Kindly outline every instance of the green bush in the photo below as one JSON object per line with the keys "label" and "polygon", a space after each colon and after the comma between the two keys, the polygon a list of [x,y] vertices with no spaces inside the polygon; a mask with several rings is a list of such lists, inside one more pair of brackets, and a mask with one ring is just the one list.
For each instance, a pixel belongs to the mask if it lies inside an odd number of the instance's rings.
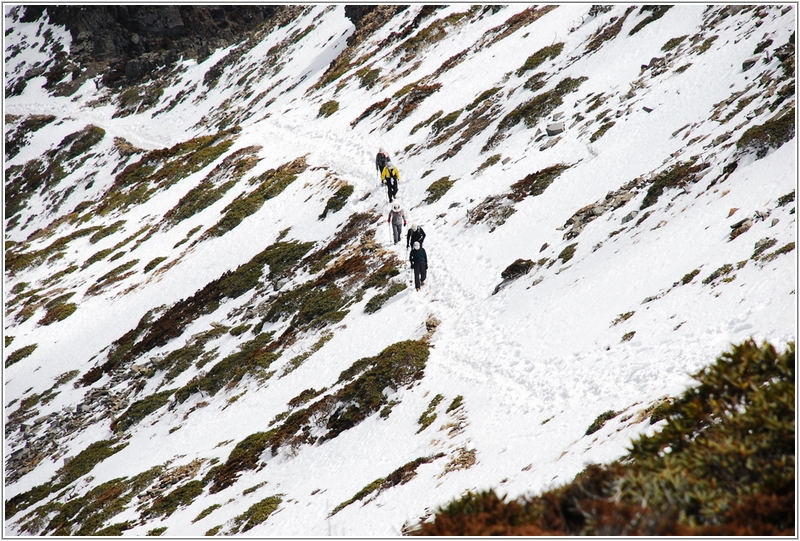
{"label": "green bush", "polygon": [[203,491],[203,483],[198,480],[193,480],[177,488],[168,494],[157,497],[153,502],[149,508],[142,512],[142,517],[148,519],[153,517],[164,516],[168,517],[177,510],[179,506],[186,506],[191,504]]}
{"label": "green bush", "polygon": [[174,393],[178,403],[182,403],[191,395],[199,392],[213,396],[223,388],[237,383],[247,375],[259,377],[265,377],[267,367],[281,355],[272,350],[271,345],[272,333],[265,333],[257,336],[252,340],[239,345],[239,350],[227,356],[216,364],[207,372],[201,376],[195,378]]}
{"label": "green bush", "polygon": [[4,367],[7,368],[32,354],[36,350],[38,346],[37,344],[32,344],[18,349],[11,353],[9,355],[5,360]]}
{"label": "green bush", "polygon": [[354,186],[347,184],[342,185],[332,197],[327,201],[326,206],[323,212],[319,217],[319,219],[324,219],[327,215],[329,211],[335,213],[342,209],[347,202],[348,199],[354,191]]}
{"label": "green bush", "polygon": [[793,107],[780,113],[767,121],[763,124],[749,128],[744,132],[736,143],[737,149],[744,150],[754,150],[757,159],[763,158],[770,149],[777,149],[785,143],[791,141],[795,136],[795,108]]}
{"label": "green bush", "polygon": [[395,282],[383,293],[378,294],[371,298],[366,304],[364,310],[365,313],[370,314],[377,312],[389,299],[407,288],[409,286],[404,282]]}
{"label": "green bush", "polygon": [[724,353],[712,364],[693,375],[697,383],[672,402],[658,407],[663,427],[657,433],[634,440],[628,454],[606,466],[590,465],[570,483],[537,495],[506,502],[491,491],[476,494],[472,492],[438,510],[433,519],[420,524],[414,535],[475,536],[479,535],[662,536],[770,536],[795,535],[795,345],[791,342],[782,354],[766,343],[760,346],[750,339]]}
{"label": "green bush", "polygon": [[428,187],[426,191],[428,195],[424,201],[428,204],[432,204],[440,199],[451,189],[455,182],[450,180],[449,176],[445,176],[435,181]]}
{"label": "green bush", "polygon": [[380,69],[375,69],[363,68],[354,74],[360,79],[360,88],[371,88],[377,81],[380,75]]}
{"label": "green bush", "polygon": [[640,206],[640,210],[644,209],[655,204],[665,189],[683,186],[696,182],[702,177],[701,173],[710,166],[706,163],[702,163],[695,165],[695,158],[686,162],[679,163],[662,172],[652,179],[651,184]]}
{"label": "green bush", "polygon": [[459,408],[463,403],[463,396],[459,395],[457,396],[456,396],[448,407],[445,413],[449,413]]}
{"label": "green bush", "polygon": [[555,179],[572,166],[561,163],[543,169],[530,174],[511,185],[511,191],[507,196],[517,202],[524,200],[525,197],[541,195],[552,183]]}
{"label": "green bush", "polygon": [[326,102],[321,106],[319,110],[318,117],[328,117],[338,111],[339,107],[339,103],[335,100],[331,100]]}
{"label": "green bush", "polygon": [[444,116],[433,122],[431,129],[431,134],[435,135],[439,133],[447,127],[455,123],[461,114],[463,110],[459,110],[448,114]]}
{"label": "green bush", "polygon": [[480,165],[476,171],[476,173],[494,165],[501,160],[501,154],[496,154],[491,156],[487,159]]}
{"label": "green bush", "polygon": [[379,478],[370,483],[358,492],[350,499],[340,504],[330,513],[329,517],[331,517],[352,503],[362,500],[373,493],[379,493],[399,484],[404,484],[413,478],[416,474],[416,470],[419,466],[433,461],[444,456],[441,452],[439,454],[426,457],[420,457],[412,461],[405,464],[391,473],[386,478]]}
{"label": "green bush", "polygon": [[577,245],[577,243],[573,243],[565,247],[558,255],[558,259],[561,259],[563,263],[567,263],[570,259],[571,260],[575,253]]}
{"label": "green bush", "polygon": [[580,77],[576,79],[566,78],[559,82],[554,89],[535,96],[519,106],[505,116],[498,124],[497,132],[505,132],[522,121],[528,127],[535,127],[538,122],[549,115],[558,107],[563,104],[563,97],[567,94],[574,92],[588,78]]}
{"label": "green bush", "polygon": [[713,272],[706,278],[701,282],[705,285],[709,284],[720,277],[728,274],[734,270],[732,264],[725,264]]}
{"label": "green bush", "polygon": [[48,307],[46,315],[39,322],[40,325],[48,325],[57,321],[62,321],[74,313],[77,309],[78,305],[74,303],[60,303]]}
{"label": "green bush", "polygon": [[585,435],[590,435],[600,430],[607,421],[610,420],[619,415],[620,412],[617,412],[612,410],[608,410],[597,417],[592,423],[586,431]]}
{"label": "green bush", "polygon": [[688,37],[688,35],[683,35],[683,36],[672,38],[665,43],[661,48],[662,52],[668,52],[674,49]]}
{"label": "green bush", "polygon": [[441,394],[437,394],[431,401],[426,411],[422,414],[418,420],[420,427],[417,431],[418,434],[435,421],[437,415],[433,412],[438,405],[444,398]]}
{"label": "green bush", "polygon": [[590,142],[594,142],[605,134],[609,129],[615,125],[615,121],[607,121],[602,124],[590,137]]}
{"label": "green bush", "polygon": [[619,324],[627,320],[634,315],[635,311],[630,311],[628,312],[620,314],[617,318],[615,318],[612,322],[612,326],[618,325]]}
{"label": "green bush", "polygon": [[777,207],[781,207],[795,201],[795,190],[791,190],[793,191],[778,198],[777,203]]}
{"label": "green bush", "polygon": [[564,47],[564,43],[560,42],[543,48],[527,58],[524,64],[516,72],[516,76],[521,76],[526,72],[537,68],[544,62],[555,58],[560,55]]}
{"label": "green bush", "polygon": [[683,276],[681,280],[681,284],[685,285],[689,283],[699,274],[700,270],[701,269],[696,269],[691,272]]}
{"label": "green bush", "polygon": [[161,263],[167,259],[167,257],[161,256],[162,257],[157,257],[152,260],[148,263],[145,266],[143,270],[144,273],[148,273],[156,267]]}
{"label": "green bush", "polygon": [[164,390],[137,401],[130,405],[127,410],[111,423],[110,427],[112,431],[117,432],[125,431],[151,413],[167,404],[175,389]]}
{"label": "green bush", "polygon": [[232,533],[238,533],[241,524],[241,532],[247,531],[267,520],[272,513],[276,511],[280,504],[283,502],[282,495],[274,495],[266,498],[253,505],[240,515],[234,519],[235,526]]}
{"label": "green bush", "polygon": [[[261,455],[268,447],[274,455],[283,446],[296,448],[304,444],[322,443],[357,425],[371,415],[380,411],[388,402],[386,389],[398,390],[422,378],[429,354],[428,345],[421,341],[408,340],[390,345],[375,356],[360,359],[340,374],[337,383],[343,384],[337,392],[314,402],[304,409],[297,409],[285,417],[281,416],[282,424],[266,432],[258,432],[247,437],[234,448],[225,464],[216,467],[207,474],[207,480],[214,480],[210,492],[215,493],[235,483],[241,471],[256,468]],[[324,433],[311,435],[312,426],[316,428],[324,427]]]}
{"label": "green bush", "polygon": [[212,512],[217,509],[221,507],[221,504],[214,504],[202,510],[196,518],[192,520],[192,523],[198,522],[207,516]]}
{"label": "green bush", "polygon": [[299,157],[293,161],[282,165],[276,169],[271,169],[251,181],[258,186],[248,194],[239,196],[223,209],[224,216],[213,226],[206,231],[201,238],[214,237],[219,237],[238,226],[244,219],[258,211],[268,200],[278,196],[306,170],[307,164],[304,157]]}

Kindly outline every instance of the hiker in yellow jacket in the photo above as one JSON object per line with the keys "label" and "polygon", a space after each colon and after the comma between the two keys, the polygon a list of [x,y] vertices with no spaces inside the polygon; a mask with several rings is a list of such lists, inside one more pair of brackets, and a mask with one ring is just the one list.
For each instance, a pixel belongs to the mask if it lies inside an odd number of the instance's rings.
{"label": "hiker in yellow jacket", "polygon": [[399,170],[388,160],[381,174],[381,182],[387,186],[387,191],[390,204],[395,197],[398,191],[398,183],[400,176]]}

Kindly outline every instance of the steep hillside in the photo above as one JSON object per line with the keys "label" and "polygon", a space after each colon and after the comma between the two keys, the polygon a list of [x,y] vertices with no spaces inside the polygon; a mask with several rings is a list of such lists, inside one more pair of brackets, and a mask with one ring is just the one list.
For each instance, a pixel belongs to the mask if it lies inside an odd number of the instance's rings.
{"label": "steep hillside", "polygon": [[[94,13],[86,21],[117,20],[88,51],[86,33],[70,32],[55,12],[5,6],[5,48],[5,533],[9,535],[124,535],[383,536],[405,534],[451,499],[486,487],[511,496],[540,492],[569,481],[589,464],[615,461],[637,438],[665,427],[651,412],[695,384],[691,376],[735,343],[766,340],[781,350],[796,337],[796,271],[795,6],[510,5],[458,6],[280,6],[245,17],[234,10],[210,23],[210,12]],[[409,223],[422,224],[430,267],[426,284],[415,292],[404,243],[392,244],[386,193],[373,163],[382,146],[401,171],[399,199]],[[176,30],[168,49],[140,58],[139,43],[156,49],[159,35],[134,32],[149,16]],[[97,42],[117,39],[113,55],[97,63]]]}

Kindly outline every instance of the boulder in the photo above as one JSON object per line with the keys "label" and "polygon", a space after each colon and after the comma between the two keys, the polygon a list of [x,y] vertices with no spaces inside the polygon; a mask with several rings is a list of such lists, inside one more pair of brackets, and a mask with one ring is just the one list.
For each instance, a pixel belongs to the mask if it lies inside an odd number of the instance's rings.
{"label": "boulder", "polygon": [[549,136],[553,136],[561,133],[565,131],[565,125],[563,121],[561,122],[557,122],[548,124],[546,129]]}
{"label": "boulder", "polygon": [[621,223],[626,223],[632,220],[638,215],[638,211],[634,210],[635,211],[632,211],[624,217],[622,219]]}
{"label": "boulder", "polygon": [[758,56],[757,56],[749,58],[742,63],[742,72],[747,71],[753,67],[759,59],[760,57]]}
{"label": "boulder", "polygon": [[733,240],[742,234],[749,230],[753,223],[751,219],[748,218],[734,225],[737,227],[731,226],[733,230],[730,235],[730,240]]}
{"label": "boulder", "polygon": [[542,151],[547,149],[553,146],[559,142],[560,141],[560,137],[552,139],[551,139],[541,146],[539,150]]}

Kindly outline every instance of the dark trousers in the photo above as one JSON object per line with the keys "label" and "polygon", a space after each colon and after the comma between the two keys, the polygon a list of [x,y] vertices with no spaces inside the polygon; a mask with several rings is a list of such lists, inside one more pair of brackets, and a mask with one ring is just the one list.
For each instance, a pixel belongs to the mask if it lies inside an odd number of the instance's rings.
{"label": "dark trousers", "polygon": [[419,289],[422,281],[423,282],[426,280],[427,266],[426,264],[421,262],[414,265],[413,268],[414,272],[415,288]]}
{"label": "dark trousers", "polygon": [[398,191],[398,184],[395,179],[389,178],[386,183],[389,202],[392,202],[396,195]]}

